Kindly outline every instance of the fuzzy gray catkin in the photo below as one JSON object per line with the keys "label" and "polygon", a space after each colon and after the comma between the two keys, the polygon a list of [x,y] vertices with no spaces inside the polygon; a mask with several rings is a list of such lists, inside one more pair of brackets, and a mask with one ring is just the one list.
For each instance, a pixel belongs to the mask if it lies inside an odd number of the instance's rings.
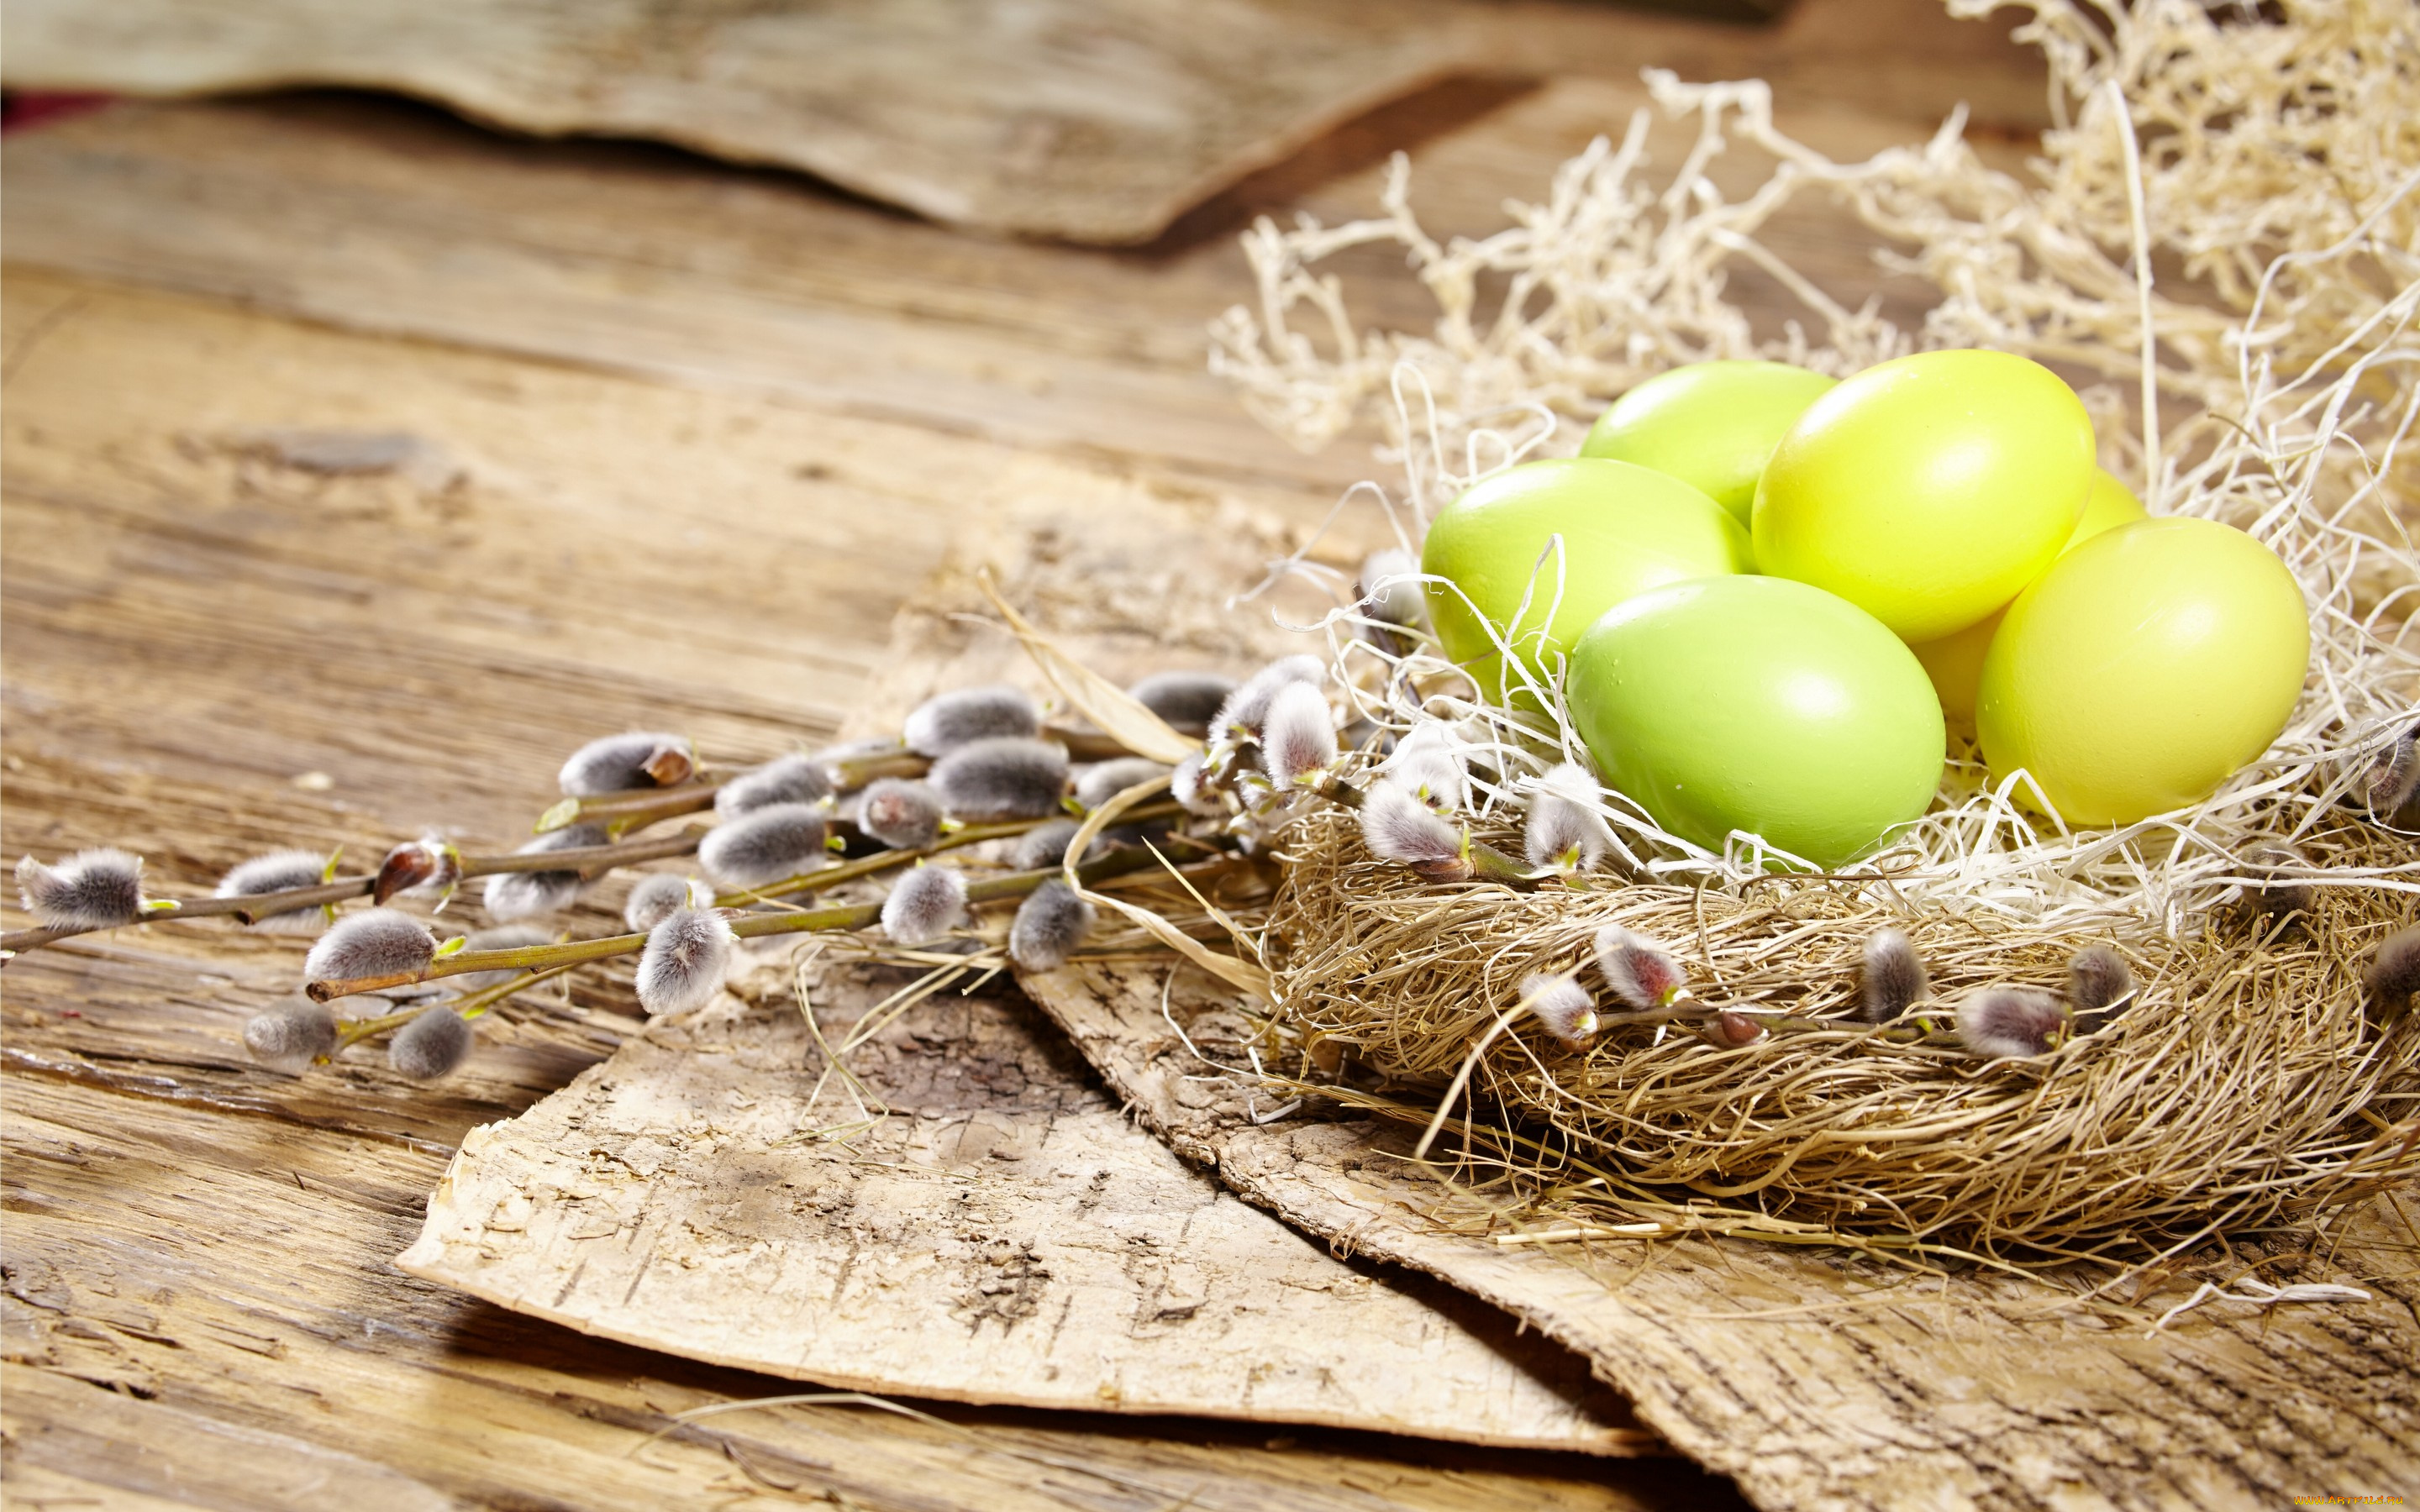
{"label": "fuzzy gray catkin", "polygon": [[2381,943],[2376,949],[2365,972],[2365,987],[2381,1019],[2395,1019],[2409,1011],[2414,993],[2420,991],[2420,924],[2406,927]]}
{"label": "fuzzy gray catkin", "polygon": [[1047,970],[1057,968],[1079,947],[1094,926],[1095,915],[1093,905],[1077,895],[1061,878],[1043,883],[1019,907],[1012,922],[1008,951],[1017,965],[1029,970]]}
{"label": "fuzzy gray catkin", "polygon": [[755,810],[709,831],[698,844],[698,863],[712,880],[728,888],[762,887],[801,873],[826,858],[827,814],[817,807],[802,804],[777,804]]}
{"label": "fuzzy gray catkin", "polygon": [[676,908],[711,906],[712,890],[690,878],[671,873],[654,873],[642,877],[632,888],[626,901],[623,917],[626,924],[634,933],[645,933]]}
{"label": "fuzzy gray catkin", "polygon": [[414,974],[425,971],[433,959],[438,942],[431,931],[417,919],[394,909],[373,908],[342,916],[315,942],[304,961],[304,977],[307,981],[338,981]]}
{"label": "fuzzy gray catkin", "polygon": [[919,864],[901,876],[884,901],[879,918],[886,936],[895,944],[907,947],[924,946],[945,935],[964,922],[967,911],[967,888],[963,874],[953,867]]}
{"label": "fuzzy gray catkin", "polygon": [[[218,898],[241,898],[287,891],[318,886],[326,876],[327,857],[318,853],[300,849],[276,851],[245,860],[226,872],[213,891]],[[270,933],[308,933],[317,931],[325,923],[325,915],[318,905],[283,910],[255,919],[253,927]]]}
{"label": "fuzzy gray catkin", "polygon": [[1908,935],[1897,930],[1885,929],[1873,934],[1865,946],[1861,983],[1861,1017],[1869,1024],[1880,1025],[1893,1022],[1930,994],[1929,977],[1923,963]]}
{"label": "fuzzy gray catkin", "polygon": [[2079,1033],[2090,1033],[2103,1026],[2122,1010],[2116,1006],[2135,989],[2131,968],[2112,946],[2097,943],[2074,952],[2069,963],[2069,997]]}
{"label": "fuzzy gray catkin", "polygon": [[735,950],[736,935],[720,911],[683,908],[674,911],[650,930],[634,980],[641,1006],[651,1015],[678,1014],[706,1006],[720,989]]}
{"label": "fuzzy gray catkin", "polygon": [[2000,987],[1978,990],[1961,1001],[1955,1022],[1960,1039],[1972,1053],[1991,1057],[2028,1057],[2044,1054],[2057,1043],[2071,1024],[2065,1007],[2051,994],[2029,988]]}
{"label": "fuzzy gray catkin", "polygon": [[630,732],[589,741],[567,759],[558,775],[559,787],[566,795],[577,797],[679,784],[695,773],[695,755],[686,736],[658,732]]}
{"label": "fuzzy gray catkin", "polygon": [[1613,844],[1610,830],[1595,809],[1598,791],[1595,780],[1575,764],[1561,763],[1551,768],[1535,783],[1524,833],[1525,854],[1532,868],[1591,871],[1602,862]]}
{"label": "fuzzy gray catkin", "polygon": [[[591,880],[576,870],[494,873],[484,882],[483,905],[492,919],[504,922],[561,910],[573,904]],[[574,825],[548,832],[517,848],[516,855],[539,854],[607,844],[611,838],[601,825]]]}
{"label": "fuzzy gray catkin", "polygon": [[929,783],[895,778],[877,779],[866,788],[858,804],[857,822],[861,833],[894,850],[922,850],[938,842],[946,811],[940,794]]}
{"label": "fuzzy gray catkin", "polygon": [[1152,673],[1129,687],[1126,692],[1177,732],[1198,737],[1206,734],[1210,722],[1238,685],[1235,679],[1213,672],[1173,671]]}
{"label": "fuzzy gray catkin", "polygon": [[1571,974],[1532,972],[1521,981],[1518,997],[1550,1035],[1571,1047],[1585,1048],[1599,1028],[1593,999]]}
{"label": "fuzzy gray catkin", "polygon": [[[1068,846],[1081,826],[1074,819],[1061,819],[1046,823],[1019,837],[1011,852],[1011,866],[1017,871],[1039,871],[1062,866]],[[1094,848],[1097,849],[1100,841],[1096,839]]]}
{"label": "fuzzy gray catkin", "polygon": [[1358,820],[1365,845],[1379,858],[1404,864],[1431,881],[1466,880],[1471,873],[1471,866],[1463,853],[1463,833],[1390,779],[1380,779],[1364,791]]}
{"label": "fuzzy gray catkin", "polygon": [[832,789],[826,768],[819,761],[794,753],[745,771],[726,781],[716,793],[715,810],[719,818],[728,821],[765,807],[785,803],[818,803],[831,795]]}
{"label": "fuzzy gray catkin", "polygon": [[1205,752],[1191,752],[1183,757],[1171,772],[1171,795],[1178,804],[1191,813],[1207,817],[1223,815],[1226,810],[1218,794],[1206,780],[1207,764]]}
{"label": "fuzzy gray catkin", "polygon": [[1384,772],[1406,791],[1438,810],[1456,811],[1466,807],[1467,774],[1464,758],[1453,738],[1441,723],[1425,720],[1399,740],[1382,765]]}
{"label": "fuzzy gray catkin", "polygon": [[1041,729],[1040,710],[1030,696],[1014,687],[994,685],[959,689],[939,694],[917,706],[903,723],[903,738],[909,749],[929,758],[939,758],[972,742],[989,738],[1035,736]]}
{"label": "fuzzy gray catkin", "polygon": [[1296,655],[1279,659],[1261,670],[1235,689],[1214,717],[1210,729],[1210,738],[1217,742],[1258,738],[1272,702],[1282,688],[1295,683],[1324,684],[1326,676],[1326,663],[1310,655]]}
{"label": "fuzzy gray catkin", "polygon": [[[526,949],[553,943],[556,933],[544,927],[526,924],[507,924],[471,932],[464,941],[463,950],[469,952]],[[470,995],[501,985],[525,974],[520,969],[507,968],[498,970],[463,973],[444,979],[446,985],[462,995]]]}
{"label": "fuzzy gray catkin", "polygon": [[2247,886],[2244,899],[2257,914],[2279,920],[2292,914],[2307,912],[2312,902],[2310,885],[2295,873],[2308,868],[2308,858],[2288,846],[2271,844],[2255,847],[2246,856],[2246,872],[2257,880]]}
{"label": "fuzzy gray catkin", "polygon": [[1597,933],[1594,949],[1602,971],[1614,993],[1636,1010],[1647,1011],[1668,1006],[1683,993],[1685,978],[1676,958],[1653,941],[1617,925],[1608,925]]}
{"label": "fuzzy gray catkin", "polygon": [[1409,551],[1390,548],[1372,554],[1364,561],[1358,575],[1359,609],[1367,617],[1390,625],[1405,627],[1419,625],[1426,620],[1425,590],[1420,579],[1421,568],[1419,559]]}
{"label": "fuzzy gray catkin", "polygon": [[471,1024],[448,1005],[440,1004],[427,1009],[398,1029],[388,1044],[389,1068],[411,1080],[431,1081],[453,1072],[467,1059],[476,1036]]}
{"label": "fuzzy gray catkin", "polygon": [[936,762],[927,778],[951,815],[969,820],[999,820],[1051,816],[1060,810],[1069,769],[1064,747],[1021,736],[979,739],[957,748]]}
{"label": "fuzzy gray catkin", "polygon": [[2420,792],[2420,732],[2408,731],[2389,745],[2364,775],[2365,795],[2370,813],[2381,820],[2391,819]]}
{"label": "fuzzy gray catkin", "polygon": [[1280,688],[1268,706],[1261,737],[1262,767],[1272,784],[1280,789],[1299,787],[1320,779],[1338,760],[1341,747],[1326,698],[1316,684],[1296,681]]}
{"label": "fuzzy gray catkin", "polygon": [[288,1074],[301,1074],[320,1057],[334,1054],[340,1034],[333,1011],[324,1004],[305,1002],[270,1010],[248,1020],[242,1028],[242,1038],[251,1056],[264,1067]]}
{"label": "fuzzy gray catkin", "polygon": [[1127,788],[1171,775],[1171,767],[1141,757],[1125,757],[1088,765],[1077,773],[1073,792],[1077,804],[1088,812],[1098,808]]}
{"label": "fuzzy gray catkin", "polygon": [[46,866],[29,855],[21,859],[15,875],[24,907],[50,927],[100,929],[132,923],[143,918],[142,858],[121,849],[102,847],[76,852],[54,866]]}

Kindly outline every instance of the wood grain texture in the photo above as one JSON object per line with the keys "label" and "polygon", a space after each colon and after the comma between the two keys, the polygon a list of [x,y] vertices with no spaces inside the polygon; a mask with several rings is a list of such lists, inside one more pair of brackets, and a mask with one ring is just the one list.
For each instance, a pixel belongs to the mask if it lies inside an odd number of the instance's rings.
{"label": "wood grain texture", "polygon": [[1148,241],[1198,201],[1344,120],[1441,74],[1462,55],[1458,7],[1340,0],[1031,0],[1016,7],[893,0],[811,6],[662,6],[641,0],[489,0],[436,7],[343,0],[281,0],[241,7],[150,0],[102,7],[25,0],[9,8],[1,75],[11,86],[172,96],[320,84],[398,90],[523,132],[652,137],[740,162],[792,167],[950,224],[1111,244]]}
{"label": "wood grain texture", "polygon": [[1007,984],[930,997],[844,1057],[851,1075],[892,1114],[875,1119],[828,1068],[799,1008],[802,986],[827,1041],[837,1044],[917,973],[837,961],[810,948],[795,977],[788,949],[766,952],[718,1004],[678,1022],[657,1024],[523,1116],[472,1131],[431,1198],[427,1225],[397,1267],[505,1306],[628,1343],[843,1388],[962,1401],[1305,1423],[1521,1447],[1622,1455],[1658,1447],[1577,1358],[1429,1279],[1345,1264],[1194,1170],[1125,1119],[1059,1035]]}
{"label": "wood grain texture", "polygon": [[[1417,202],[1435,235],[1485,235],[1505,225],[1504,200],[1544,196],[1555,165],[1645,102],[1637,83],[1574,79],[1497,101],[1475,127],[1392,118],[1311,183],[1284,177],[1208,208],[1187,239],[1138,253],[983,242],[803,191],[797,182],[623,146],[515,144],[393,102],[310,98],[202,105],[125,104],[11,137],[0,150],[9,193],[0,213],[11,262],[222,298],[336,327],[775,395],[813,410],[1002,442],[1096,467],[1146,467],[1214,487],[1317,500],[1376,474],[1366,434],[1306,458],[1256,425],[1204,367],[1206,321],[1253,288],[1232,231],[1253,213],[1301,209],[1332,223],[1374,212],[1384,149],[1410,131]],[[1873,291],[1902,319],[1923,308],[1921,288],[1880,276],[1869,238],[1847,216],[1810,202],[1768,228],[1775,251],[1852,303]],[[1373,249],[1339,260],[1361,322],[1425,330],[1436,309],[1394,255]],[[1830,109],[1792,114],[1789,129],[1843,156],[1920,137],[1931,123]],[[1801,313],[1794,300],[1746,270],[1734,293],[1763,332]],[[1760,170],[1743,148],[1722,166],[1744,180]]]}

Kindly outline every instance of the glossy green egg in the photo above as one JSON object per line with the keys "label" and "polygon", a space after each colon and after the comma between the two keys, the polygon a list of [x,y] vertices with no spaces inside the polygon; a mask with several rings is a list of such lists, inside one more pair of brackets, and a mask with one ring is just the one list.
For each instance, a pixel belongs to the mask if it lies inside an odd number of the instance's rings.
{"label": "glossy green egg", "polygon": [[1941,781],[1947,738],[1940,707],[1925,673],[1907,646],[1873,617],[1838,597],[1802,583],[1766,577],[1736,576],[1671,585],[1632,597],[1605,614],[1580,640],[1572,656],[1566,694],[1578,730],[1606,779],[1676,834],[1716,851],[1734,829],[1758,834],[1773,845],[1823,868],[1851,860],[1925,811]]}
{"label": "glossy green egg", "polygon": [[1836,385],[1836,379],[1787,363],[1759,361],[1712,361],[1674,368],[1634,386],[1600,416],[1582,445],[1581,455],[1627,461],[1672,475],[1702,490],[1747,526],[1759,477],[1781,439],[1810,403]]}
{"label": "glossy green egg", "polygon": [[[1544,674],[1606,609],[1636,594],[1673,581],[1740,572],[1747,565],[1747,536],[1737,521],[1699,489],[1667,475],[1624,461],[1577,457],[1525,463],[1482,480],[1440,512],[1430,527],[1422,550],[1422,570],[1452,583],[1428,585],[1432,618],[1447,656],[1468,668],[1488,698],[1503,697],[1507,680],[1487,626],[1504,635],[1534,674]],[[1546,549],[1559,536],[1560,552]]]}

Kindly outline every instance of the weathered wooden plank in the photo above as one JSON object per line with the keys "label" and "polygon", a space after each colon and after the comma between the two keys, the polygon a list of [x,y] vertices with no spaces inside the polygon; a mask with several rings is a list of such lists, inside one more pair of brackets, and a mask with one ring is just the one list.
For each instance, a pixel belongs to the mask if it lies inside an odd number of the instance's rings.
{"label": "weathered wooden plank", "polygon": [[377,101],[302,101],[218,106],[122,105],[9,138],[0,157],[11,191],[1,217],[10,261],[199,292],[339,326],[787,395],[830,413],[899,422],[1094,458],[1175,459],[1213,476],[1301,484],[1302,463],[1240,412],[1202,367],[1202,323],[1242,289],[1232,277],[1206,284],[1154,258],[977,241],[814,193],[797,182],[636,148],[506,142],[433,115]]}
{"label": "weathered wooden plank", "polygon": [[4,78],[11,86],[171,96],[322,84],[395,89],[532,133],[654,137],[739,161],[800,168],[848,189],[954,224],[1110,244],[1147,241],[1200,199],[1344,120],[1442,73],[1465,55],[1458,6],[1346,0],[1043,0],[1010,8],[929,4],[665,8],[635,1],[487,0],[441,8],[341,0],[282,0],[238,8],[157,0],[105,8],[24,0],[8,12]]}
{"label": "weathered wooden plank", "polygon": [[39,1077],[15,1076],[6,1110],[8,1354],[21,1365],[6,1394],[11,1452],[96,1483],[190,1504],[227,1504],[199,1489],[249,1476],[257,1506],[325,1507],[329,1486],[305,1475],[337,1454],[369,1461],[468,1504],[648,1507],[749,1486],[746,1471],[882,1508],[996,1508],[1157,1504],[1187,1496],[1215,1508],[1480,1508],[1509,1495],[1571,1510],[1653,1505],[1701,1478],[1675,1465],[1639,1463],[1636,1495],[1569,1461],[1528,1459],[1526,1473],[1448,1448],[1420,1452],[1426,1465],[1352,1436],[1304,1430],[1294,1444],[1264,1449],[1266,1431],[1165,1430],[936,1407],[937,1423],[826,1408],[720,1416],[641,1455],[632,1453],[675,1410],[795,1390],[787,1382],[697,1366],[581,1337],[395,1274],[379,1260],[410,1239],[442,1157],[323,1131],[300,1137],[280,1122],[108,1097]]}
{"label": "weathered wooden plank", "polygon": [[[625,147],[509,143],[400,105],[305,100],[203,106],[120,106],[12,138],[0,153],[12,190],[5,208],[8,256],[18,263],[203,292],[329,323],[780,393],[822,410],[970,433],[1093,463],[1160,465],[1211,483],[1327,496],[1373,471],[1365,444],[1347,443],[1304,459],[1257,427],[1204,368],[1206,319],[1251,293],[1241,252],[1224,234],[1141,254],[978,243],[867,208],[811,195],[795,183]],[[1618,132],[1644,97],[1635,83],[1560,81],[1421,145],[1412,156],[1421,214],[1438,235],[1482,234],[1503,226],[1503,200],[1543,196],[1556,164],[1599,132]],[[1913,285],[1879,283],[1869,239],[1840,213],[1811,205],[1775,223],[1771,243],[1820,284],[1855,297],[1879,287],[1906,318],[1930,300]],[[1347,259],[1362,319],[1425,329],[1435,309],[1399,262],[1377,250]],[[1919,136],[1931,124],[1835,108],[1791,116],[1790,127],[1813,145],[1848,156]],[[1330,222],[1375,210],[1378,167],[1368,163],[1288,201]],[[1743,272],[1738,297],[1766,328],[1803,312],[1778,287]],[[1721,166],[1730,182],[1751,182],[1764,167],[1737,150]],[[1247,196],[1232,211],[1278,208]]]}

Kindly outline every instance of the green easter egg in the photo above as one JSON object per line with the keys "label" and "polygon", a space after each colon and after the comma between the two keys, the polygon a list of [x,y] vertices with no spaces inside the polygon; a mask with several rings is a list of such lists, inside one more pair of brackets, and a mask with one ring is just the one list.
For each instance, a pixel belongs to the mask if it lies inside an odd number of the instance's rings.
{"label": "green easter egg", "polygon": [[1747,526],[1758,479],[1781,439],[1811,402],[1835,386],[1838,380],[1792,364],[1761,361],[1711,361],[1671,369],[1634,386],[1600,416],[1583,443],[1580,455],[1627,461],[1674,476],[1702,490]]}
{"label": "green easter egg", "polygon": [[1676,834],[1717,851],[1733,829],[1761,835],[1772,845],[1826,868],[1853,859],[1924,812],[1939,785],[1947,736],[1938,702],[1912,652],[1880,622],[1843,599],[1802,583],[1769,577],[1733,576],[1671,585],[1632,597],[1605,614],[1580,640],[1573,655],[1566,693],[1577,727],[1606,779]]}
{"label": "green easter egg", "polygon": [[[1524,463],[1479,482],[1441,511],[1430,527],[1422,551],[1422,570],[1452,583],[1428,585],[1432,618],[1447,656],[1469,669],[1487,697],[1504,697],[1506,676],[1486,626],[1493,625],[1541,678],[1605,610],[1631,595],[1669,582],[1745,571],[1748,559],[1746,533],[1730,516],[1695,486],[1635,464],[1592,457]],[[1557,535],[1563,542],[1560,553],[1546,552]]]}

